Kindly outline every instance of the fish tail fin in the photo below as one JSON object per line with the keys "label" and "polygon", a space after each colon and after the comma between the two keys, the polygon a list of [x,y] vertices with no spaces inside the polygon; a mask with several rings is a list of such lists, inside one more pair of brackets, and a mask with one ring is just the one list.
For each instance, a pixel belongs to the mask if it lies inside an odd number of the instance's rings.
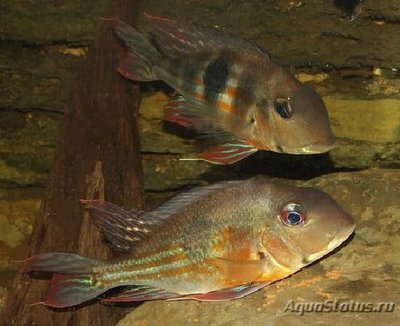
{"label": "fish tail fin", "polygon": [[48,272],[53,274],[49,290],[43,303],[49,306],[57,308],[63,308],[77,305],[95,298],[104,292],[109,289],[98,285],[93,273],[93,267],[99,264],[99,261],[73,254],[61,253],[46,253],[33,256],[27,262],[26,269],[30,272]]}
{"label": "fish tail fin", "polygon": [[140,33],[133,28],[122,21],[118,21],[115,28],[115,32],[118,38],[124,42],[128,50],[126,55],[119,64],[118,71],[126,78],[138,81],[153,81],[158,79],[155,70],[155,63],[160,56],[160,54],[154,46]]}

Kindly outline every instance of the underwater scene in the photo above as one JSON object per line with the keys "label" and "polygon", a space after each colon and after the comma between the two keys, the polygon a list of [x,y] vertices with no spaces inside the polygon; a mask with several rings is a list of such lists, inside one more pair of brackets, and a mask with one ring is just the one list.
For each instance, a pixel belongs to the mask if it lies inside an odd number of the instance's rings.
{"label": "underwater scene", "polygon": [[242,0],[159,0],[15,1],[0,2],[0,325],[347,325],[397,325],[400,318],[400,253],[400,3],[396,0],[308,0]]}

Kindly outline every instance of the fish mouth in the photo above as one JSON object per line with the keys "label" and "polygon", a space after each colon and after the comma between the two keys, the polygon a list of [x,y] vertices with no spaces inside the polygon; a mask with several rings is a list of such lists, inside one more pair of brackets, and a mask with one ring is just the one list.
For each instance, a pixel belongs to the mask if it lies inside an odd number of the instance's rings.
{"label": "fish mouth", "polygon": [[339,246],[354,232],[356,224],[354,224],[346,228],[342,229],[335,234],[333,238],[329,243],[327,247],[327,248],[322,251],[310,255],[306,258],[304,262],[308,264],[309,264],[321,258]]}
{"label": "fish mouth", "polygon": [[299,148],[298,151],[299,154],[316,154],[328,152],[336,146],[336,143],[334,142],[327,144],[312,144]]}
{"label": "fish mouth", "polygon": [[336,146],[336,142],[334,140],[334,142],[326,144],[314,143],[316,144],[310,144],[302,147],[296,148],[290,148],[283,146],[279,146],[278,144],[274,150],[274,151],[279,153],[296,154],[319,154],[327,152],[334,148]]}

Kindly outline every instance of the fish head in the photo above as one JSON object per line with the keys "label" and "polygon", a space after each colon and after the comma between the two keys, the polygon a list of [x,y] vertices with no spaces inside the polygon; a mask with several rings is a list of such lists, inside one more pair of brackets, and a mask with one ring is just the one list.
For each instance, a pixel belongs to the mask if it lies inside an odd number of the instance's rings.
{"label": "fish head", "polygon": [[322,99],[314,89],[307,85],[301,83],[291,75],[281,69],[273,83],[269,82],[263,86],[269,96],[261,95],[261,100],[257,102],[258,109],[258,134],[264,144],[265,148],[277,152],[292,154],[313,154],[326,152],[333,148],[335,143],[335,139],[331,129],[328,115],[326,107]]}
{"label": "fish head", "polygon": [[269,254],[282,266],[286,267],[290,270],[295,271],[317,260],[337,247],[351,235],[355,228],[355,222],[351,215],[347,212],[327,194],[315,188],[294,187],[285,185],[278,185],[279,191],[278,199],[274,205],[274,215],[271,222],[273,227],[268,229],[263,237],[263,244]]}

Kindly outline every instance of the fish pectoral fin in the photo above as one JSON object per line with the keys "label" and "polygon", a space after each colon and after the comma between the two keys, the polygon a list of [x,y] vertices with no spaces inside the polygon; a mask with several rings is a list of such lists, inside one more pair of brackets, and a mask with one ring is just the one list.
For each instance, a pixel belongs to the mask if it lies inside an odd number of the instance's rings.
{"label": "fish pectoral fin", "polygon": [[102,301],[107,302],[129,302],[138,301],[159,300],[177,298],[181,297],[181,295],[176,293],[170,292],[160,289],[152,287],[142,286],[135,286],[114,295],[101,298]]}
{"label": "fish pectoral fin", "polygon": [[171,122],[176,123],[184,127],[193,127],[195,117],[197,116],[196,112],[204,108],[199,108],[194,105],[191,106],[182,96],[178,96],[171,99],[163,108],[164,120]]}
{"label": "fish pectoral fin", "polygon": [[250,283],[256,280],[262,276],[264,272],[265,268],[268,263],[268,258],[257,260],[235,260],[223,258],[216,258],[211,261],[217,268],[230,282],[240,284]]}
{"label": "fish pectoral fin", "polygon": [[200,154],[199,158],[210,163],[223,165],[232,164],[241,160],[257,151],[257,149],[250,144],[244,141],[239,140],[237,141],[224,143],[224,144],[216,146],[211,149]]}
{"label": "fish pectoral fin", "polygon": [[263,282],[261,283],[255,283],[245,284],[230,288],[212,292],[201,294],[196,294],[180,298],[177,298],[177,300],[184,299],[193,299],[201,301],[225,301],[242,298],[250,294],[255,292],[269,284],[268,282]]}

